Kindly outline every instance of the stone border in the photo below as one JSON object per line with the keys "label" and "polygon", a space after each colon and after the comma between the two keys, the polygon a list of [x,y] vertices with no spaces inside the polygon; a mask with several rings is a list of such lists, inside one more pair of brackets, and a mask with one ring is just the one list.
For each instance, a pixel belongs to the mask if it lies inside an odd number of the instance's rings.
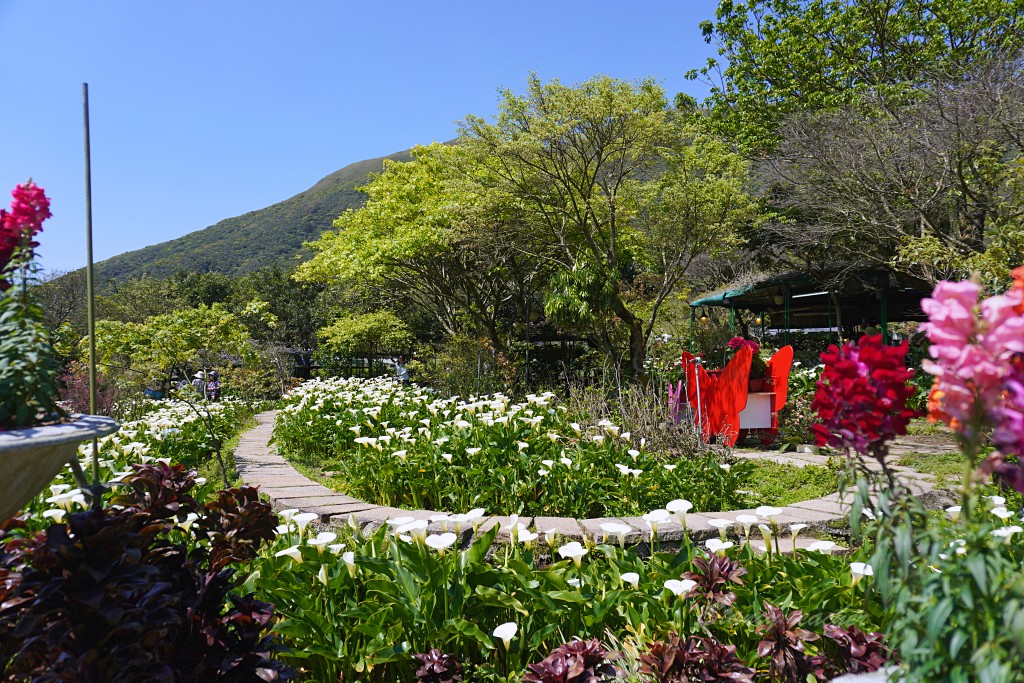
{"label": "stone border", "polygon": [[[259,487],[261,492],[268,496],[276,509],[298,508],[318,515],[323,526],[345,526],[352,518],[361,528],[373,531],[392,517],[403,516],[426,520],[440,512],[428,510],[409,510],[370,504],[334,491],[309,479],[295,470],[284,458],[268,446],[278,411],[266,411],[255,416],[258,426],[243,434],[235,451],[236,466],[240,477],[246,484]],[[541,533],[552,529],[562,538],[580,541],[587,539],[601,541],[607,535],[600,529],[600,524],[611,522],[628,524],[634,531],[626,535],[626,543],[637,544],[648,533],[646,523],[639,517],[584,519],[553,517],[520,517],[519,522]],[[811,529],[820,529],[832,523],[846,520],[851,506],[836,492],[823,497],[786,506],[776,520],[780,527],[803,522]],[[734,519],[740,514],[754,514],[754,510],[735,510],[716,513],[695,513],[686,515],[686,529],[675,522],[661,525],[658,531],[659,542],[679,542],[687,531],[693,540],[704,540],[717,535],[718,531],[707,523],[711,519]],[[904,467],[896,467],[897,471],[908,479],[911,494],[919,497],[934,498],[936,504],[946,504],[944,496],[933,487],[930,476]],[[824,464],[828,457],[808,454],[740,453],[736,456],[751,459],[766,459],[789,465]],[[485,531],[500,524],[499,540],[508,540],[509,517],[504,516],[485,517],[480,529]],[[438,522],[431,522],[428,531],[439,532],[444,531]],[[805,547],[815,539],[800,537],[797,545]]]}

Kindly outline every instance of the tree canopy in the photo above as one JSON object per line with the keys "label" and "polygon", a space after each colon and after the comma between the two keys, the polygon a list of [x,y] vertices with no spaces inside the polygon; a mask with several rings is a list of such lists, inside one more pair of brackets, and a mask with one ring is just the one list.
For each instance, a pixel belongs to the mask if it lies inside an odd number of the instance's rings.
{"label": "tree canopy", "polygon": [[253,301],[241,314],[234,313],[221,304],[205,305],[153,316],[141,323],[104,320],[96,322],[96,343],[99,362],[108,373],[131,372],[140,383],[148,383],[151,377],[169,377],[174,369],[206,367],[233,359],[243,362],[254,360],[256,351],[249,345],[250,334],[244,318],[249,317],[272,323],[265,311],[266,303]]}
{"label": "tree canopy", "polygon": [[1024,44],[1024,0],[746,0],[721,0],[714,18],[700,24],[706,41],[717,45],[719,57],[687,73],[687,78],[704,80],[712,89],[706,105],[713,128],[739,142],[748,153],[757,154],[773,148],[778,139],[778,125],[789,113],[840,109],[866,95],[901,100],[907,86],[921,86],[938,74],[954,76],[972,68],[992,55],[1017,53]]}
{"label": "tree canopy", "polygon": [[545,310],[560,323],[580,330],[609,355],[619,354],[610,322],[625,329],[628,367],[641,376],[646,349],[661,304],[697,255],[729,246],[735,226],[747,218],[752,207],[745,193],[746,166],[725,144],[698,132],[668,109],[664,91],[651,80],[634,83],[601,76],[573,86],[554,81],[545,84],[533,75],[523,96],[504,90],[494,124],[472,115],[464,122],[460,139],[490,171],[479,177],[490,189],[516,199],[525,219],[516,226],[515,242],[555,268],[545,292]]}
{"label": "tree canopy", "polygon": [[575,86],[529,78],[525,95],[503,91],[495,123],[469,115],[455,144],[417,148],[410,163],[391,163],[363,189],[369,197],[364,207],[346,212],[335,224],[338,229],[311,244],[316,256],[298,270],[298,278],[323,281],[339,279],[370,287],[384,285],[433,314],[450,335],[469,325],[488,337],[494,350],[504,351],[515,331],[542,311],[558,326],[582,335],[617,363],[626,358],[633,373],[642,374],[647,343],[662,303],[697,256],[731,246],[737,225],[751,217],[752,204],[745,194],[747,164],[723,142],[697,130],[670,110],[663,90],[652,81],[629,82],[601,76]]}

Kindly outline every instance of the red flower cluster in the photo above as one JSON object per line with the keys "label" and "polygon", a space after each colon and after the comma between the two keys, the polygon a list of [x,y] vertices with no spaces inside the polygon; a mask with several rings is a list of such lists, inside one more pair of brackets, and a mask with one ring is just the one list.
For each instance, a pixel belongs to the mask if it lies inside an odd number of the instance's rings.
{"label": "red flower cluster", "polygon": [[17,247],[27,239],[30,249],[39,245],[30,239],[42,230],[42,222],[50,217],[50,201],[46,196],[43,189],[39,187],[30,179],[24,184],[20,184],[11,192],[13,199],[9,210],[0,209],[0,271],[7,265]]}
{"label": "red flower cluster", "polygon": [[905,433],[908,422],[919,414],[906,406],[915,389],[906,383],[914,372],[903,365],[908,348],[907,341],[899,346],[883,346],[881,335],[865,336],[858,343],[848,342],[841,350],[833,345],[820,356],[825,365],[812,406],[818,413],[823,423],[812,426],[818,444],[853,449],[862,454],[868,454],[874,447]]}

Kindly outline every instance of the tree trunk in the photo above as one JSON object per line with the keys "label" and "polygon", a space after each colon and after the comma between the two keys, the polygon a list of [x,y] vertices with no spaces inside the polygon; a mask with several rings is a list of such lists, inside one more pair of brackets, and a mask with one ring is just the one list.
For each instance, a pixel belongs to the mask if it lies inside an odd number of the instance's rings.
{"label": "tree trunk", "polygon": [[630,332],[630,369],[632,374],[637,381],[645,382],[647,378],[644,366],[644,362],[646,358],[646,343],[644,334],[642,321],[635,317],[629,326]]}
{"label": "tree trunk", "polygon": [[841,347],[844,341],[843,337],[842,320],[841,308],[838,294],[834,289],[830,294],[835,313],[836,325],[838,333],[838,345]]}

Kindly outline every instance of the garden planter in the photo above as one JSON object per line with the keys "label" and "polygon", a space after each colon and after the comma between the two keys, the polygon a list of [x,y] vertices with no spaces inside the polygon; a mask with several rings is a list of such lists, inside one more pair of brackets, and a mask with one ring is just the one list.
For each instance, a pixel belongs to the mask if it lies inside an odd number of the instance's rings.
{"label": "garden planter", "polygon": [[800,445],[796,446],[796,452],[801,453],[815,454],[819,454],[820,449],[817,445],[805,444]]}
{"label": "garden planter", "polygon": [[111,418],[92,415],[72,415],[69,422],[53,425],[4,431],[0,431],[0,520],[5,520],[14,515],[20,510],[59,473],[61,469],[75,454],[80,443],[115,432],[120,425]]}
{"label": "garden planter", "polygon": [[765,389],[765,381],[762,377],[757,379],[749,379],[748,384],[748,393],[754,393],[763,392]]}

